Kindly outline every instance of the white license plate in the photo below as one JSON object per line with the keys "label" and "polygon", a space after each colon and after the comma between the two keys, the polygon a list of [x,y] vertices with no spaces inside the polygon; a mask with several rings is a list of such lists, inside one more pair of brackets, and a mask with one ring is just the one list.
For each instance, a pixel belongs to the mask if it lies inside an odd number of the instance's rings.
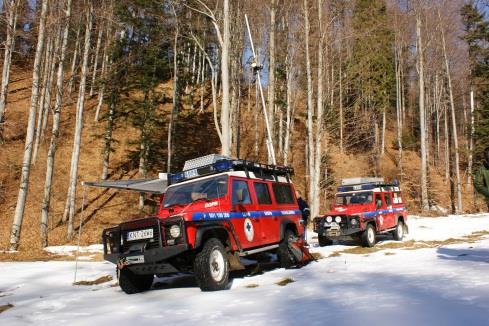
{"label": "white license plate", "polygon": [[128,232],[127,235],[127,241],[131,241],[144,239],[148,239],[153,238],[153,229],[143,229],[145,230],[132,231]]}
{"label": "white license plate", "polygon": [[336,222],[332,222],[331,225],[331,230],[339,230],[340,228],[340,227]]}
{"label": "white license plate", "polygon": [[126,257],[126,262],[127,260],[128,265],[136,264],[140,263],[144,263],[144,255],[141,255],[137,256],[132,256]]}

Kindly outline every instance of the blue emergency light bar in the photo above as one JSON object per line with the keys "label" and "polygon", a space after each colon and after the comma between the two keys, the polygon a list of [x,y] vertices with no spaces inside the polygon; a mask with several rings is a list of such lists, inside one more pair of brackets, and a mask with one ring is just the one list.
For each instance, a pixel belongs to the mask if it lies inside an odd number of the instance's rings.
{"label": "blue emergency light bar", "polygon": [[223,159],[211,164],[175,173],[169,175],[170,184],[178,183],[192,179],[209,175],[230,171],[237,171],[254,172],[256,177],[263,177],[270,176],[274,177],[281,176],[286,176],[287,181],[294,172],[292,167],[270,165],[253,162],[245,160],[241,160]]}

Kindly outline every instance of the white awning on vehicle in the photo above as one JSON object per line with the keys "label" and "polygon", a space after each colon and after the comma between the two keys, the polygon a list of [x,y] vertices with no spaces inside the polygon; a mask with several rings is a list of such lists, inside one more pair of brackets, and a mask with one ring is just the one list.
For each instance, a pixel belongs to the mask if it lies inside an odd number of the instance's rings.
{"label": "white awning on vehicle", "polygon": [[139,192],[143,192],[157,194],[161,194],[165,193],[168,182],[167,180],[158,178],[159,179],[141,179],[119,180],[111,180],[91,182],[82,182],[82,185],[87,186],[103,188],[108,188],[125,190]]}

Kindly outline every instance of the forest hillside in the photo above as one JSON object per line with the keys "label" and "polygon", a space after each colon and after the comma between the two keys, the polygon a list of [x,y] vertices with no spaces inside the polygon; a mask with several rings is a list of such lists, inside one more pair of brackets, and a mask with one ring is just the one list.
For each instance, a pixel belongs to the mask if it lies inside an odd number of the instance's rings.
{"label": "forest hillside", "polygon": [[43,246],[75,243],[83,215],[82,244],[99,243],[102,228],[154,211],[156,198],[122,191],[84,188],[80,182],[107,179],[156,178],[159,172],[178,172],[185,160],[213,153],[294,167],[294,185],[303,192],[315,217],[327,210],[342,177],[377,176],[400,181],[409,213],[429,215],[470,213],[485,209],[484,202],[474,191],[473,175],[482,163],[482,154],[489,143],[489,22],[484,1],[322,0],[268,0],[259,11],[255,1],[203,0],[176,1],[170,0],[35,1],[11,0],[2,3],[0,26],[2,82],[0,92],[0,249],[19,251],[18,258],[41,255]]}

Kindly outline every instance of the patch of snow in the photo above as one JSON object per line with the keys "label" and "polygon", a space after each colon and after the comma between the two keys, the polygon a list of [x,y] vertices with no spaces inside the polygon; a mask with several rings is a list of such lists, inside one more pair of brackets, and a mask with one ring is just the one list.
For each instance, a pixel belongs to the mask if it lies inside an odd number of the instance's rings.
{"label": "patch of snow", "polygon": [[[91,262],[79,261],[78,280],[93,280],[110,274],[115,280],[94,286],[72,286],[75,262],[26,262],[0,263],[0,292],[10,296],[0,297],[0,305],[11,303],[14,307],[2,313],[0,319],[1,325],[102,325],[107,323],[121,325],[177,325],[295,325],[387,325],[489,325],[489,238],[485,237],[475,243],[464,243],[417,250],[387,249],[365,255],[344,254],[313,262],[300,269],[271,269],[260,275],[234,278],[229,290],[214,292],[201,292],[191,275],[182,275],[157,279],[153,290],[135,295],[126,295],[116,286],[115,266],[107,262]],[[439,218],[410,218],[411,239],[438,240],[467,235],[477,231],[489,230],[489,214],[466,216],[451,216]],[[309,231],[311,246],[325,256],[330,252],[352,247],[342,244],[318,249]],[[295,281],[281,287],[275,283],[288,278]]]}

